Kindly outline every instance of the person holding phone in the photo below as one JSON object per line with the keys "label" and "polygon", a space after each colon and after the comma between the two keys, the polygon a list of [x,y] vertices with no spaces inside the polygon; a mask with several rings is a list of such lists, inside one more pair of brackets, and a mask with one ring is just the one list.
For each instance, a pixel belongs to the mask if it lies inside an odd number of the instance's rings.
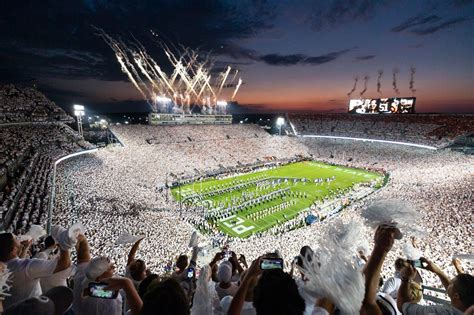
{"label": "person holding phone", "polygon": [[94,315],[106,315],[104,314],[118,315],[122,314],[123,299],[118,290],[123,290],[132,314],[139,314],[142,304],[142,302],[131,280],[126,278],[119,277],[115,277],[115,265],[107,256],[101,256],[91,259],[89,244],[86,238],[80,234],[76,247],[78,264],[74,278],[74,300],[73,305],[74,313],[78,315]]}
{"label": "person holding phone", "polygon": [[451,304],[445,305],[418,305],[410,301],[410,282],[415,278],[416,272],[414,267],[410,265],[406,266],[401,270],[402,282],[398,294],[397,305],[399,310],[405,315],[446,314],[461,315],[474,305],[474,276],[467,274],[459,274],[451,280],[437,265],[425,258],[419,259],[427,265],[425,269],[434,273],[439,277],[451,301]]}

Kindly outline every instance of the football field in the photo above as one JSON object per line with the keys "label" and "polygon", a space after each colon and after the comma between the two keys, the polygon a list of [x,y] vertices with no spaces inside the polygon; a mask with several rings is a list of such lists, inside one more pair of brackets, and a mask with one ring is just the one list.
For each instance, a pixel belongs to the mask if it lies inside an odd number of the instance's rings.
{"label": "football field", "polygon": [[199,207],[208,222],[230,236],[243,238],[279,225],[294,218],[301,212],[310,208],[315,202],[320,203],[345,195],[355,184],[370,183],[381,185],[383,176],[377,173],[364,170],[330,165],[314,161],[305,161],[281,166],[273,167],[244,174],[239,174],[225,178],[211,178],[172,188],[172,192],[174,199],[190,207]]}

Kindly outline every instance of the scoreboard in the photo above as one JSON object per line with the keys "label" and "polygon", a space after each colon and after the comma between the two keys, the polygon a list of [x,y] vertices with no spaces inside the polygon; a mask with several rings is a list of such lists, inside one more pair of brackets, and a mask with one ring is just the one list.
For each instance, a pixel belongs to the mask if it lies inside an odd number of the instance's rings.
{"label": "scoreboard", "polygon": [[154,125],[200,125],[211,124],[215,125],[226,124],[232,124],[232,115],[198,115],[176,114],[150,113],[149,114],[149,124]]}
{"label": "scoreboard", "polygon": [[366,99],[350,99],[349,104],[348,112],[352,114],[415,114],[415,107],[416,97],[398,97],[396,98],[388,98]]}

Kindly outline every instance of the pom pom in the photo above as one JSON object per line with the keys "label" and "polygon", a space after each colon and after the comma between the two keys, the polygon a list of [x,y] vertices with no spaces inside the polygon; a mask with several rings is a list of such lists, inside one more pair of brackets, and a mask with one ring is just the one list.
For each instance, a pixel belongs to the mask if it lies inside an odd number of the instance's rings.
{"label": "pom pom", "polygon": [[214,312],[213,301],[218,305],[219,300],[215,289],[214,282],[210,281],[212,272],[210,267],[211,266],[207,265],[202,268],[198,279],[197,280],[195,293],[193,299],[193,306],[191,310],[191,315],[202,315],[213,314]]}
{"label": "pom pom", "polygon": [[[367,223],[374,228],[383,224],[397,227],[405,232],[409,232],[415,235],[420,235],[424,232],[418,228],[417,223],[420,218],[420,214],[415,207],[404,201],[398,200],[388,199],[386,200],[380,200],[375,202],[361,212],[361,216],[366,219]],[[399,235],[398,239],[401,239]]]}
{"label": "pom pom", "polygon": [[403,244],[403,246],[402,250],[404,254],[408,260],[419,260],[422,255],[421,251],[414,247],[411,243],[407,242]]}
{"label": "pom pom", "polygon": [[306,287],[308,291],[320,297],[325,297],[333,301],[340,310],[345,314],[354,314],[358,313],[361,307],[364,296],[365,287],[363,275],[358,269],[351,258],[347,256],[347,251],[343,249],[335,247],[331,248],[323,246],[314,252],[308,251],[302,261],[304,266],[300,270],[308,280]]}
{"label": "pom pom", "polygon": [[31,225],[29,231],[25,234],[29,236],[30,236],[33,241],[37,241],[40,237],[46,234],[46,232],[43,227],[42,227],[39,225]]}
{"label": "pom pom", "polygon": [[351,253],[355,253],[358,246],[367,242],[365,238],[363,225],[358,223],[354,221],[350,221],[349,223],[343,223],[342,219],[337,219],[332,222],[329,226],[324,239],[328,239],[329,242],[333,242],[334,246],[338,246],[338,247]]}

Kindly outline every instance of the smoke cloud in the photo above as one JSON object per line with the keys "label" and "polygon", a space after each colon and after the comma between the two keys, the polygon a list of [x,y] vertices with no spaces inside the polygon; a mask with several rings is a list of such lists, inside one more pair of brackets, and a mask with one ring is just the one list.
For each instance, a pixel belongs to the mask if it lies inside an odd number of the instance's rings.
{"label": "smoke cloud", "polygon": [[399,69],[398,68],[394,68],[393,71],[393,80],[392,84],[393,88],[397,95],[399,95],[400,94],[397,86],[397,74],[399,73]]}
{"label": "smoke cloud", "polygon": [[377,85],[377,91],[380,95],[381,93],[381,79],[383,75],[383,70],[379,69],[381,70],[378,70]]}
{"label": "smoke cloud", "polygon": [[410,71],[410,77],[409,88],[413,95],[414,93],[415,95],[416,89],[414,89],[414,76],[416,72],[416,68],[413,66],[411,66]]}
{"label": "smoke cloud", "polygon": [[357,75],[354,79],[354,83],[353,87],[347,94],[347,95],[349,98],[356,89],[357,87],[357,85],[359,78]]}
{"label": "smoke cloud", "polygon": [[360,92],[360,96],[362,99],[362,97],[365,93],[367,90],[367,85],[369,78],[369,76],[367,75],[365,76],[364,77],[364,89]]}

